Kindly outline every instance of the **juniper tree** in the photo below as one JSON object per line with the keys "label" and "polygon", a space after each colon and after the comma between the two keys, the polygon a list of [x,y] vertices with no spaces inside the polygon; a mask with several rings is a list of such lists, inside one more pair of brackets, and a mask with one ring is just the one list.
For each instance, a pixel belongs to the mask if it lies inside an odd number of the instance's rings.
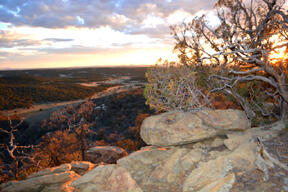
{"label": "juniper tree", "polygon": [[[240,104],[245,111],[248,117],[252,119],[258,114],[268,117],[272,116],[282,120],[287,120],[288,116],[288,43],[288,24],[287,5],[284,5],[285,1],[277,0],[264,0],[258,1],[252,0],[248,1],[244,0],[219,0],[214,7],[214,25],[209,21],[205,15],[199,17],[195,17],[190,23],[184,22],[178,25],[171,26],[172,33],[176,41],[175,50],[179,52],[179,64],[185,66],[198,74],[202,72],[207,76],[206,83],[209,87],[206,96],[215,92],[222,92],[231,96]],[[155,88],[155,86],[147,90],[158,89],[158,93],[163,88]],[[157,94],[150,94],[151,99]],[[209,65],[210,70],[205,70]]]}

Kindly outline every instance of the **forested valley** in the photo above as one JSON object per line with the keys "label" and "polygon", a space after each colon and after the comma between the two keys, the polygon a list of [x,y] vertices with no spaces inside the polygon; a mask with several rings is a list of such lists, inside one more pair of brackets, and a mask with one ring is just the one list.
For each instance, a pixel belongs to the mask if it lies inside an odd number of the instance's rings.
{"label": "forested valley", "polygon": [[128,67],[108,68],[103,67],[101,68],[74,68],[52,69],[23,70],[9,71],[0,71],[0,110],[7,110],[19,108],[28,108],[35,104],[39,104],[55,102],[69,101],[87,98],[99,92],[106,90],[107,88],[119,85],[111,83],[109,84],[101,83],[97,86],[84,86],[80,83],[102,82],[108,80],[126,76],[130,78],[131,81],[136,81],[141,82],[146,81],[145,76],[146,67]]}
{"label": "forested valley", "polygon": [[4,77],[0,78],[0,110],[6,110],[18,108],[28,108],[35,104],[52,102],[69,101],[79,99],[83,99],[91,96],[97,92],[100,92],[114,85],[100,85],[96,87],[90,87],[82,86],[75,82],[85,82],[85,79],[73,79],[73,81],[69,79],[57,78],[45,78],[37,77],[29,75],[20,75],[18,76],[12,76]]}
{"label": "forested valley", "polygon": [[[24,149],[20,147],[15,151],[15,156],[21,156],[25,153],[27,158],[19,159],[19,179],[24,178],[32,172],[48,167],[52,167],[75,160],[82,160],[81,155],[81,147],[78,142],[83,138],[85,142],[85,151],[90,147],[103,145],[118,146],[129,152],[135,151],[146,145],[141,139],[139,133],[141,124],[144,119],[154,113],[145,103],[145,99],[143,95],[143,89],[135,89],[128,91],[85,102],[75,107],[71,105],[53,113],[49,119],[42,121],[41,125],[37,126],[31,126],[25,121],[19,126],[14,134],[16,142],[18,146],[24,146],[28,147]],[[13,161],[8,155],[6,150],[1,150],[0,162],[7,166],[1,167],[3,173],[7,173],[1,178],[1,182],[6,181],[11,177],[11,166]],[[4,127],[9,128],[9,121],[7,121],[7,117],[1,116],[0,127]],[[3,143],[8,143],[9,137],[3,132],[1,132],[0,138]],[[17,116],[11,117],[13,126],[20,121]],[[80,138],[80,133],[83,133],[84,137]]]}

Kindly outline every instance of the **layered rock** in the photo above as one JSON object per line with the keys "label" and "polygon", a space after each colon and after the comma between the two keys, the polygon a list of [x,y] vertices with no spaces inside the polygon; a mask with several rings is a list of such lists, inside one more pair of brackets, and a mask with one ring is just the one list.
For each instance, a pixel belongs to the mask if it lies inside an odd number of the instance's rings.
{"label": "layered rock", "polygon": [[70,185],[71,182],[76,179],[80,176],[73,171],[71,171],[71,167],[73,167],[69,164],[63,164],[63,165],[53,168],[49,168],[36,173],[29,176],[26,180],[9,182],[1,186],[3,192],[37,192],[42,191],[40,192],[55,191],[70,191],[74,190]]}
{"label": "layered rock", "polygon": [[123,149],[119,147],[115,146],[95,146],[97,147],[90,148],[90,149],[86,151],[86,156],[87,160],[93,163],[101,163],[101,162],[109,164],[114,163],[116,163],[117,160],[128,155],[128,153]]}
{"label": "layered rock", "polygon": [[71,185],[80,191],[91,192],[142,192],[142,190],[131,176],[129,172],[124,168],[116,165],[100,165],[91,171],[72,183]]}
{"label": "layered rock", "polygon": [[91,171],[96,165],[90,162],[86,161],[75,161],[71,162],[71,170],[82,176],[83,175],[89,171]]}
{"label": "layered rock", "polygon": [[117,161],[117,164],[126,168],[130,172],[132,176],[144,191],[177,191],[181,188],[183,181],[184,176],[188,173],[188,171],[195,167],[196,163],[202,158],[203,151],[199,150],[191,150],[184,148],[167,148],[147,147],[145,148]]}
{"label": "layered rock", "polygon": [[162,146],[181,145],[196,142],[219,135],[223,135],[232,131],[242,131],[250,128],[250,124],[244,112],[237,110],[207,110],[200,111],[196,113],[175,111],[161,114],[155,116],[149,117],[143,121],[140,134],[142,138],[147,144],[151,145]]}
{"label": "layered rock", "polygon": [[244,132],[236,132],[227,134],[228,139],[224,140],[224,143],[226,147],[232,151],[241,145],[241,144],[249,142],[250,139],[256,139],[256,137],[260,138],[263,142],[264,141],[272,137],[276,137],[277,136],[277,132],[272,130],[264,130],[257,128],[252,128]]}
{"label": "layered rock", "polygon": [[[273,166],[276,162],[278,166],[285,168],[288,166],[281,164],[267,153],[261,144],[261,141],[275,137],[280,129],[270,129],[256,128],[248,129],[250,125],[243,112],[235,110],[213,111],[205,110],[205,111],[194,113],[172,112],[148,118],[144,122],[141,128],[141,135],[147,142],[158,146],[147,146],[138,151],[128,155],[119,148],[111,147],[97,147],[89,150],[91,161],[97,162],[101,162],[109,160],[114,163],[117,159],[117,164],[99,165],[94,168],[94,164],[87,162],[74,162],[53,168],[44,170],[29,176],[27,180],[16,182],[11,182],[2,186],[3,191],[67,191],[88,192],[92,191],[107,192],[181,192],[229,192],[240,174],[250,172],[258,169],[264,172],[265,180],[269,176],[267,166]],[[122,154],[122,158],[116,155],[114,154]],[[82,175],[81,177],[75,173]]]}
{"label": "layered rock", "polygon": [[128,170],[144,192],[163,191],[169,191],[173,192],[180,191],[186,192],[193,191],[230,191],[235,180],[235,175],[234,170],[241,171],[248,171],[256,168],[255,163],[257,159],[257,145],[253,142],[249,142],[241,145],[235,151],[231,152],[225,148],[221,151],[210,151],[199,148],[173,147],[165,148],[147,147],[128,156],[117,161],[117,164],[124,167]]}
{"label": "layered rock", "polygon": [[[196,169],[192,170],[190,174],[186,178],[183,184],[183,192],[196,191],[202,191],[210,185],[215,185],[212,183],[217,183],[222,180],[223,181],[228,181],[232,183],[225,187],[223,186],[221,187],[228,189],[225,191],[229,191],[228,188],[232,188],[233,182],[225,177],[231,178],[235,178],[233,169],[235,169],[238,171],[248,171],[254,168],[255,169],[255,165],[257,153],[256,152],[257,148],[257,144],[253,143],[247,143],[242,145],[236,150],[231,153],[224,155],[220,153],[215,159],[210,160],[206,162],[200,162]],[[221,182],[224,185],[229,184]]]}

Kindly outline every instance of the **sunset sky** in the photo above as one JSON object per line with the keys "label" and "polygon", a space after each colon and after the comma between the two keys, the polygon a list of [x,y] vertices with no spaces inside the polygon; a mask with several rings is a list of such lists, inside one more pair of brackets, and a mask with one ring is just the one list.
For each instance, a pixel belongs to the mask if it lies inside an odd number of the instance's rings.
{"label": "sunset sky", "polygon": [[183,22],[189,20],[194,16],[204,13],[212,9],[216,0],[0,0],[0,70],[11,69],[38,68],[63,67],[101,66],[122,65],[133,65],[154,64],[159,57],[173,60],[176,56],[172,54],[172,50],[174,41],[170,34],[169,25]]}

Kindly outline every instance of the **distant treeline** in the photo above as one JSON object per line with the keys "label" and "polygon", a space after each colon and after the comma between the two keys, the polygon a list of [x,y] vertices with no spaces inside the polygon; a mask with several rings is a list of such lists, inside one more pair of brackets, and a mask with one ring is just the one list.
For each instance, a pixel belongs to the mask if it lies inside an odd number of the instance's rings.
{"label": "distant treeline", "polygon": [[108,77],[133,76],[133,79],[145,81],[146,80],[145,75],[145,73],[148,67],[95,67],[93,68],[74,68],[52,69],[48,69],[26,70],[18,70],[0,71],[0,76],[6,76],[4,77],[11,76],[28,75],[40,77],[51,78],[57,78],[65,76],[69,78],[64,78],[68,81],[69,79],[73,81],[76,78],[88,79],[92,81],[99,81],[104,80]]}
{"label": "distant treeline", "polygon": [[114,85],[101,85],[97,87],[88,87],[82,86],[74,82],[57,79],[40,78],[40,77],[21,75],[23,76],[4,77],[0,78],[0,110],[6,110],[18,108],[28,108],[37,103],[55,102],[62,101],[69,101],[79,99],[83,99],[87,97],[91,96],[97,92],[102,91]]}

